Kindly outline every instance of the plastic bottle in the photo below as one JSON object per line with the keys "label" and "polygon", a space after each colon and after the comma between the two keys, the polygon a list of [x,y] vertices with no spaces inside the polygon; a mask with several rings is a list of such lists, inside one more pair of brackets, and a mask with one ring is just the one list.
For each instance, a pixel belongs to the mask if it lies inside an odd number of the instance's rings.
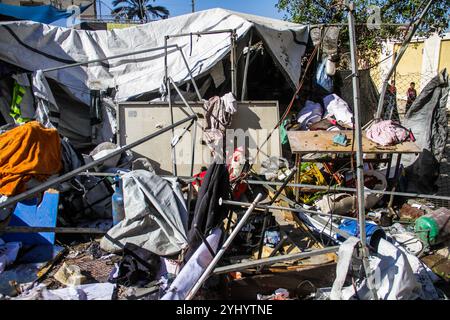
{"label": "plastic bottle", "polygon": [[120,177],[115,175],[114,179],[115,183],[115,191],[112,196],[112,211],[113,225],[115,225],[125,218],[125,214],[123,196],[122,185],[122,181]]}

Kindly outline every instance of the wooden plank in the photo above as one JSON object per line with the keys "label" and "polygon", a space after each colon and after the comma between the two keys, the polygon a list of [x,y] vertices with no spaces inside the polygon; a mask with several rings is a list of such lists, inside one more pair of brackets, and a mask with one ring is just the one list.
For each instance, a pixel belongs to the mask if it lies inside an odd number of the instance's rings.
{"label": "wooden plank", "polygon": [[[345,131],[288,131],[288,137],[292,153],[328,153],[332,152],[339,153],[351,153],[356,151],[355,147],[352,152],[352,143],[353,135],[352,131],[347,130]],[[420,153],[421,151],[417,145],[413,142],[408,141],[392,146],[381,146],[375,143],[363,136],[362,144],[364,153],[384,154],[388,153]],[[347,146],[333,145],[333,137],[339,133],[345,133],[349,142]]]}

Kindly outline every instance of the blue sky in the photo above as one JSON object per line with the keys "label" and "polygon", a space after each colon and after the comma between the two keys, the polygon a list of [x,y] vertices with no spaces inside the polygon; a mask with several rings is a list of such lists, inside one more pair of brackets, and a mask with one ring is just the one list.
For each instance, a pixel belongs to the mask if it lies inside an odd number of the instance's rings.
{"label": "blue sky", "polygon": [[[195,10],[198,11],[218,7],[262,16],[274,18],[282,19],[284,15],[281,11],[280,13],[274,5],[279,1],[275,0],[195,0]],[[170,16],[175,16],[185,14],[191,12],[191,0],[156,0],[154,5],[161,5],[167,7],[171,13]],[[113,0],[100,0],[103,2],[101,10],[102,15],[109,15],[110,11],[107,6],[112,7],[111,2]]]}

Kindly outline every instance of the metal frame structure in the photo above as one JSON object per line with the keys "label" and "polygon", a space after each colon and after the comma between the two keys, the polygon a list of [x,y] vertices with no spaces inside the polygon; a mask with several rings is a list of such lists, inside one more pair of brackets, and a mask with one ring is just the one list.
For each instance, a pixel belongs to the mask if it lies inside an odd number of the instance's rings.
{"label": "metal frame structure", "polygon": [[[360,250],[367,279],[367,283],[373,299],[377,299],[377,293],[373,286],[373,275],[368,264],[368,250],[366,240],[366,220],[364,201],[364,187],[362,145],[362,132],[360,118],[360,98],[356,46],[354,12],[353,2],[346,1],[348,12],[348,21],[351,59],[354,108],[357,184],[357,188],[334,188],[296,183],[288,183],[295,173],[295,169],[284,182],[260,182],[253,180],[246,180],[250,184],[262,184],[266,189],[277,192],[268,205],[259,205],[262,195],[258,194],[252,203],[229,201],[222,201],[222,205],[239,206],[249,207],[243,216],[185,299],[191,300],[211,274],[219,274],[272,264],[283,261],[294,260],[337,251],[340,246],[335,246],[317,250],[290,255],[278,256],[261,259],[261,245],[257,260],[216,268],[217,264],[256,208],[263,208],[265,212],[263,235],[265,230],[266,220],[269,210],[286,210],[320,216],[331,216],[331,215],[304,209],[293,201],[280,194],[286,186],[297,188],[309,188],[321,190],[330,190],[356,192],[358,201],[358,216],[360,239],[361,245]],[[207,35],[223,33],[230,33],[231,49],[230,53],[231,91],[237,97],[237,70],[236,62],[237,58],[236,47],[237,35],[235,29],[212,31],[188,33],[165,36],[164,46],[111,56],[42,70],[46,73],[68,68],[87,65],[132,55],[136,55],[164,49],[164,79],[170,111],[171,121],[170,125],[153,133],[124,146],[101,158],[49,181],[45,182],[18,195],[11,197],[0,205],[0,209],[6,208],[22,200],[26,199],[62,182],[66,181],[77,175],[89,174],[86,170],[93,168],[107,160],[171,130],[173,141],[175,140],[174,128],[190,121],[190,125],[184,130],[187,131],[194,124],[194,139],[192,143],[192,160],[190,174],[192,178],[195,159],[195,143],[197,131],[197,115],[183,96],[175,81],[168,74],[168,48],[175,48],[181,55],[199,101],[203,101],[200,92],[182,49],[177,45],[168,45],[168,39],[173,38],[197,35]],[[376,119],[380,117],[388,82],[414,34],[433,1],[429,0],[427,5],[408,33],[396,59],[384,81],[376,115]],[[11,227],[2,227],[0,231],[13,232],[42,232],[103,234],[105,231],[92,228],[28,227]],[[171,85],[191,112],[187,117],[174,123]],[[248,50],[245,63],[241,95],[241,101],[245,99],[247,88],[247,77],[253,32],[251,30],[248,46]],[[372,190],[371,193],[450,200],[450,197]],[[175,141],[171,144],[173,175],[177,176]],[[272,205],[278,196],[288,201],[294,208],[276,206]],[[332,230],[347,238],[349,235],[331,225]],[[190,183],[188,197],[188,213],[190,206],[192,184]],[[269,184],[281,186],[278,190],[271,188]],[[321,223],[329,224],[318,217],[314,217]],[[332,214],[332,216],[348,219],[352,218]],[[207,244],[206,239],[201,239]]]}
{"label": "metal frame structure", "polygon": [[[167,47],[176,46],[182,57],[197,95],[198,101],[202,101],[202,97],[200,93],[197,85],[187,62],[187,60],[182,50],[178,45],[168,45],[168,39],[173,38],[185,37],[187,36],[191,37],[195,35],[199,36],[204,35],[210,35],[224,33],[230,33],[231,43],[231,52],[230,56],[231,68],[232,91],[236,96],[236,87],[235,89],[236,79],[235,53],[236,29],[228,29],[224,30],[220,30],[186,33],[171,35],[166,35],[164,38],[164,66],[165,78],[164,80],[166,88],[171,118],[171,124],[173,124],[173,109],[170,85],[172,84],[185,105],[193,111],[177,86],[174,80],[168,75],[168,54]],[[175,176],[177,176],[176,154],[176,150],[175,146],[172,146],[172,171]],[[194,139],[192,145],[192,153],[191,176],[193,175],[194,157],[196,133],[197,133],[197,122],[195,122],[194,131]],[[188,207],[190,207],[191,185],[189,191]],[[175,139],[174,131],[172,128],[172,139]]]}

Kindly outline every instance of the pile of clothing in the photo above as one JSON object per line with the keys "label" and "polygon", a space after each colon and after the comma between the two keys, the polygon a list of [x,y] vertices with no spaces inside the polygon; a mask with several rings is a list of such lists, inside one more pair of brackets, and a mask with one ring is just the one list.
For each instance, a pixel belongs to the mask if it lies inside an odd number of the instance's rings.
{"label": "pile of clothing", "polygon": [[305,102],[305,106],[301,109],[297,116],[297,121],[300,125],[300,130],[339,130],[353,127],[353,115],[351,110],[347,103],[336,94],[332,94],[325,96],[321,102],[315,102],[308,100]]}
{"label": "pile of clothing", "polygon": [[228,93],[221,97],[215,96],[206,101],[204,106],[205,112],[204,138],[206,143],[213,153],[217,153],[223,145],[223,141],[226,129],[230,126],[232,119],[232,115],[237,112],[237,102],[232,93]]}

